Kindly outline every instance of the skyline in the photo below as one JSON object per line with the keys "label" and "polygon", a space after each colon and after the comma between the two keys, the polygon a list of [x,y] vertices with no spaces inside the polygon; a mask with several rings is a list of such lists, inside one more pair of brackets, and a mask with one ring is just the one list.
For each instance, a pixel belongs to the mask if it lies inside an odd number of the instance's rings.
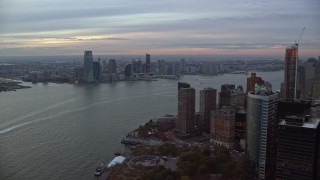
{"label": "skyline", "polygon": [[221,2],[205,0],[185,2],[181,0],[170,1],[166,0],[154,2],[143,0],[133,2],[126,0],[117,1],[113,0],[103,1],[96,0],[88,2],[84,1],[73,1],[64,2],[60,0],[56,1],[24,0],[5,0],[0,3],[0,56],[31,56],[78,55],[85,50],[90,49],[97,55],[137,55],[147,53],[158,55],[210,55],[253,56],[257,55],[284,56],[286,47],[298,40],[302,28],[307,27],[300,41],[300,56],[318,57],[320,53],[320,26],[318,22],[320,18],[320,1],[316,0],[303,1],[299,0],[294,2],[287,0],[269,2],[263,0],[242,2],[231,0]]}

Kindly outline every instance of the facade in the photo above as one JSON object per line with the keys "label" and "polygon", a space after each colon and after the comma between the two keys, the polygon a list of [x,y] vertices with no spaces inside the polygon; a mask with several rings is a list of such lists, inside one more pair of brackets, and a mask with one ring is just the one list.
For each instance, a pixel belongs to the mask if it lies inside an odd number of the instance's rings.
{"label": "facade", "polygon": [[127,64],[125,67],[125,79],[129,80],[130,79],[133,77],[133,65],[131,64]]}
{"label": "facade", "polygon": [[312,87],[314,83],[318,80],[320,80],[319,75],[320,77],[320,71],[319,73],[320,66],[320,62],[319,62],[314,58],[310,58],[305,62],[304,63],[305,75],[303,80],[305,85],[304,88],[304,92],[305,98],[310,98],[312,95]]}
{"label": "facade", "polygon": [[235,85],[231,84],[223,84],[225,85],[221,85],[221,89],[219,93],[219,107],[221,108],[223,106],[230,106],[230,102],[232,90],[236,89],[235,88]]}
{"label": "facade", "polygon": [[133,60],[132,63],[133,69],[133,73],[142,73],[142,62],[139,58],[139,60]]}
{"label": "facade", "polygon": [[94,81],[99,81],[101,72],[100,71],[100,58],[99,61],[94,61],[93,64],[93,75]]}
{"label": "facade", "polygon": [[312,102],[315,102],[316,100],[320,100],[320,81],[316,81],[316,83],[315,81],[312,87]]}
{"label": "facade", "polygon": [[146,54],[146,62],[145,69],[146,71],[144,72],[149,73],[151,72],[151,65],[150,58],[151,60],[150,55],[151,54]]}
{"label": "facade", "polygon": [[318,165],[319,159],[319,132],[320,128],[319,125],[320,119],[309,119],[306,117],[288,116],[280,122],[277,142],[277,158],[276,175],[276,179],[305,179],[316,180],[318,175],[319,169]]}
{"label": "facade", "polygon": [[188,87],[188,88],[181,87],[178,91],[178,119],[177,128],[181,135],[184,136],[190,135],[194,133],[195,129],[195,89],[193,88]]}
{"label": "facade", "polygon": [[263,89],[257,89],[253,92],[248,92],[247,101],[247,118],[246,151],[246,155],[248,159],[247,178],[245,179],[274,179],[275,169],[276,138],[277,126],[277,106],[278,94],[272,92],[271,90]]}
{"label": "facade", "polygon": [[264,84],[264,82],[261,77],[256,76],[256,73],[251,73],[251,75],[248,79],[247,77],[247,85],[246,94],[248,94],[248,92],[256,90],[255,89],[255,84],[259,84],[260,85]]}
{"label": "facade", "polygon": [[238,86],[236,90],[235,85],[229,84],[223,84],[225,85],[221,85],[221,92],[219,92],[219,105],[220,109],[222,106],[233,106],[235,107],[239,106],[243,107],[244,105],[245,94],[243,92],[243,88],[240,86]]}
{"label": "facade", "polygon": [[93,71],[93,58],[92,51],[85,51],[84,54],[84,63],[83,67],[84,71],[84,76],[83,78],[84,82],[94,82]]}
{"label": "facade", "polygon": [[109,74],[117,74],[117,68],[115,59],[110,59],[109,62]]}
{"label": "facade", "polygon": [[[310,109],[311,105],[311,101],[307,100],[300,100],[296,101],[290,100],[286,99],[288,100],[282,100],[278,101],[278,111],[277,109],[278,116],[277,120],[283,119],[287,116],[295,115],[296,116],[302,116],[308,113]],[[281,121],[277,122],[280,123],[280,122]]]}
{"label": "facade", "polygon": [[[284,95],[286,99],[294,99],[295,89],[296,82],[296,73],[297,59],[298,47],[295,45],[293,45],[286,48],[285,59],[285,67],[284,82],[285,90]],[[297,89],[297,95],[299,94]]]}
{"label": "facade", "polygon": [[236,110],[235,117],[235,141],[240,142],[241,139],[245,139],[246,137],[246,118],[247,114],[244,108],[240,108]]}
{"label": "facade", "polygon": [[209,133],[210,131],[210,115],[211,111],[216,109],[216,98],[217,90],[212,88],[204,88],[204,90],[201,90],[200,93],[200,128],[202,132],[206,132]]}
{"label": "facade", "polygon": [[235,112],[233,107],[228,106],[224,106],[221,108],[219,108],[214,111],[212,111],[211,118],[211,133],[210,131],[211,138],[211,142],[215,144],[218,144],[224,146],[229,149],[232,149],[234,144],[235,136]]}

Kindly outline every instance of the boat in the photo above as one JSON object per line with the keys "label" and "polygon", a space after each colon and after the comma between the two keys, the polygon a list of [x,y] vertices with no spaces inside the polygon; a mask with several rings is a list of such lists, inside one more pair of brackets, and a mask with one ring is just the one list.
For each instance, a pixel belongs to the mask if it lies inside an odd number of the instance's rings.
{"label": "boat", "polygon": [[115,156],[120,156],[122,154],[120,152],[116,151],[115,154]]}
{"label": "boat", "polygon": [[102,173],[104,169],[103,166],[103,164],[100,165],[102,166],[97,167],[95,172],[94,175],[97,176],[101,176]]}

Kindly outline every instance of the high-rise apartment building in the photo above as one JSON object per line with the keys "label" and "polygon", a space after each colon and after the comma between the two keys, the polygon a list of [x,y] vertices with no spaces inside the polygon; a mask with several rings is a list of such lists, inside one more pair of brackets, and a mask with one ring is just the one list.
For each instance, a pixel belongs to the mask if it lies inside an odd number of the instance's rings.
{"label": "high-rise apartment building", "polygon": [[200,93],[200,128],[202,132],[206,132],[209,133],[210,131],[210,115],[211,111],[216,109],[216,98],[217,90],[212,88],[204,88],[204,90],[201,90]]}
{"label": "high-rise apartment building", "polygon": [[308,117],[288,116],[280,122],[279,126],[277,142],[277,156],[276,175],[276,179],[305,179],[316,180],[318,175],[319,169],[319,138],[320,124],[319,126],[320,118],[312,119]]}
{"label": "high-rise apartment building", "polygon": [[256,73],[251,73],[251,75],[248,79],[247,77],[247,85],[246,94],[248,94],[248,92],[256,90],[255,89],[255,85],[257,84],[261,85],[265,83],[264,82],[261,77],[256,76]]}
{"label": "high-rise apartment building", "polygon": [[222,86],[221,84],[221,89],[219,93],[219,107],[221,108],[223,106],[230,106],[230,102],[231,96],[232,91],[235,89],[235,85],[233,84],[223,84]]}
{"label": "high-rise apartment building", "polygon": [[297,69],[296,69],[298,65],[297,64],[297,59],[298,47],[295,45],[293,45],[286,48],[285,59],[285,65],[284,84],[285,90],[284,95],[286,99],[294,99],[295,97],[295,92],[296,94],[296,98],[298,99],[299,92],[298,91],[297,87],[299,87],[298,82],[298,76]]}
{"label": "high-rise apartment building", "polygon": [[83,64],[84,70],[84,78],[83,78],[85,82],[94,82],[93,71],[93,58],[92,51],[84,51],[84,66]]}
{"label": "high-rise apartment building", "polygon": [[232,149],[235,141],[235,111],[233,107],[229,106],[224,106],[220,108],[219,108],[214,111],[212,111],[211,118],[211,127],[210,134],[211,136],[210,141],[215,144],[218,144],[224,146],[229,149]]}
{"label": "high-rise apartment building", "polygon": [[186,83],[179,83],[178,88],[179,88],[178,93],[178,116],[177,129],[180,133],[183,136],[187,136],[193,134],[195,129],[195,90],[194,88],[190,88],[190,85]]}
{"label": "high-rise apartment building", "polygon": [[238,86],[236,90],[235,85],[231,84],[223,84],[225,85],[221,85],[221,92],[219,92],[219,105],[220,109],[222,106],[233,106],[235,107],[240,106],[244,106],[244,103],[245,95],[243,92],[243,88],[240,86]]}
{"label": "high-rise apartment building", "polygon": [[151,54],[146,54],[146,66],[145,64],[146,71],[144,72],[149,73],[151,72],[151,65],[150,58],[151,60],[150,55]]}
{"label": "high-rise apartment building", "polygon": [[109,74],[117,74],[117,68],[115,59],[110,59],[109,62]]}
{"label": "high-rise apartment building", "polygon": [[274,179],[275,169],[276,138],[277,124],[277,106],[278,94],[274,93],[266,88],[262,87],[257,87],[254,92],[248,92],[247,101],[247,118],[246,153],[248,160],[248,166],[247,179]]}

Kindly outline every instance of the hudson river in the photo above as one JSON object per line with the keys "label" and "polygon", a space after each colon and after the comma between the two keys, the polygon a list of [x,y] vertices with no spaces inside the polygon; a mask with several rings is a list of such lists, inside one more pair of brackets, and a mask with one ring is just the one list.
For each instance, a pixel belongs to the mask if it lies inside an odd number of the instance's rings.
{"label": "hudson river", "polygon": [[[157,81],[139,81],[131,83],[119,82],[108,84],[94,84],[80,85],[47,83],[29,84],[33,88],[0,93],[0,180],[27,179],[37,180],[50,179],[58,180],[65,179],[95,179],[94,175],[95,167],[102,163],[107,163],[113,159],[115,151],[121,151],[124,147],[119,143],[125,134],[152,118],[168,114],[176,114],[177,108],[177,80],[169,80],[161,79]],[[199,110],[199,90],[209,86],[220,90],[221,84],[228,84],[242,85],[246,90],[246,81],[247,75],[241,74],[226,74],[218,76],[184,76],[178,81],[190,83],[196,90],[196,110]],[[275,72],[258,72],[257,75],[272,83],[274,91],[280,89],[280,84],[283,80],[283,71]]]}

